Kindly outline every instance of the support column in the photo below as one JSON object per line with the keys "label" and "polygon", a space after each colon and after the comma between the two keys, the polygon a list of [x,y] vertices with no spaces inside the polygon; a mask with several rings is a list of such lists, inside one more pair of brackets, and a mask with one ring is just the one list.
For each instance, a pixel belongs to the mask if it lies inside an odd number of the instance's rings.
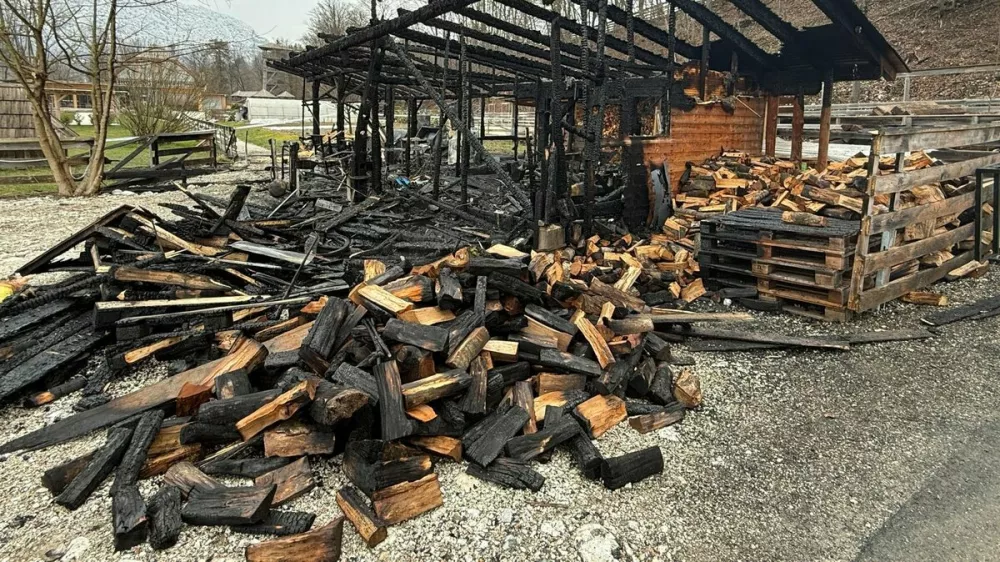
{"label": "support column", "polygon": [[471,109],[472,105],[468,77],[470,64],[467,57],[467,44],[464,32],[460,37],[460,93],[462,100],[462,108],[459,113],[468,128],[461,132],[460,159],[461,201],[463,205],[468,204],[468,178],[470,149],[468,137],[472,134],[471,129]]}
{"label": "support column", "polygon": [[699,68],[699,95],[702,101],[707,101],[707,87],[709,67],[710,51],[710,31],[708,27],[703,26],[702,34],[701,57]]}
{"label": "support column", "polygon": [[386,86],[385,107],[385,123],[386,145],[386,166],[394,164],[396,160],[395,155],[394,129],[395,113],[395,108],[394,89],[390,86]]}
{"label": "support column", "polygon": [[409,178],[412,173],[411,164],[412,154],[412,144],[417,132],[417,115],[418,107],[416,98],[411,95],[407,101],[407,135],[405,145],[406,149],[405,156],[405,175]]}
{"label": "support column", "polygon": [[765,130],[765,146],[764,155],[774,157],[776,152],[776,144],[778,125],[779,123],[778,114],[780,102],[780,96],[776,95],[768,95],[767,100]]}
{"label": "support column", "polygon": [[804,126],[804,97],[801,93],[793,97],[793,115],[790,158],[797,163],[802,161],[803,132]]}
{"label": "support column", "polygon": [[315,138],[320,136],[320,102],[319,98],[320,94],[320,81],[314,81],[311,83],[312,89],[312,134]]}
{"label": "support column", "polygon": [[832,73],[828,72],[824,79],[822,98],[822,106],[820,120],[819,142],[817,164],[817,170],[821,172],[825,170],[829,162],[829,153],[832,95],[833,84],[832,77]]}
{"label": "support column", "polygon": [[347,78],[338,78],[336,82],[337,93],[336,110],[336,146],[338,151],[343,151],[346,147],[345,110],[346,90]]}

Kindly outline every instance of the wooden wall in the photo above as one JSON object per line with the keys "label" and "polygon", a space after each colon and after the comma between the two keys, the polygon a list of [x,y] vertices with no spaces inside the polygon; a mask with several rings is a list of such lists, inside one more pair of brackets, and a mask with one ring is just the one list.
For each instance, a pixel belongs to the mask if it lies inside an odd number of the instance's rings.
{"label": "wooden wall", "polygon": [[625,221],[631,228],[652,220],[655,196],[650,171],[665,163],[669,174],[671,190],[675,190],[687,162],[699,163],[724,151],[743,151],[757,156],[762,152],[766,98],[739,97],[734,106],[727,109],[722,102],[700,103],[689,111],[674,108],[672,114],[671,133],[669,137],[651,136],[646,137],[634,136],[625,139],[623,154],[627,167],[627,185],[625,193]]}
{"label": "wooden wall", "polygon": [[20,85],[8,83],[0,83],[0,139],[23,138],[32,138],[36,137],[31,115],[31,107],[24,91]]}

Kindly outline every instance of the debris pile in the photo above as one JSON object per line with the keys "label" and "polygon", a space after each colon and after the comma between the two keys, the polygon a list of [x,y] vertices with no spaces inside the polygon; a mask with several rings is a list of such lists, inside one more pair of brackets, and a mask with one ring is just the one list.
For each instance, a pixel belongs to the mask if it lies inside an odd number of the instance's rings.
{"label": "debris pile", "polygon": [[[386,538],[386,528],[443,504],[434,462],[467,460],[469,475],[503,486],[538,490],[545,482],[530,461],[547,458],[555,447],[566,448],[583,474],[613,490],[663,471],[663,458],[657,446],[606,460],[592,442],[623,421],[643,434],[678,422],[702,401],[700,383],[687,358],[672,356],[669,342],[694,323],[747,318],[737,313],[691,313],[673,309],[705,294],[700,281],[683,278],[695,265],[688,250],[657,235],[653,241],[593,238],[549,252],[525,252],[512,245],[453,246],[467,231],[441,228],[440,238],[417,239],[432,226],[416,207],[396,216],[407,195],[349,203],[315,193],[266,208],[248,201],[249,188],[239,187],[227,202],[194,195],[194,207],[169,206],[179,220],[167,221],[142,207],[120,207],[24,266],[20,272],[75,271],[68,279],[48,286],[22,285],[0,305],[0,400],[25,397],[25,406],[38,406],[82,390],[75,414],[0,445],[0,452],[40,449],[106,428],[108,437],[99,449],[47,469],[41,481],[63,507],[76,510],[110,477],[116,550],[147,543],[158,550],[174,544],[182,525],[227,525],[237,532],[287,536],[248,547],[247,560],[333,560],[339,556],[342,517],[314,528],[315,515],[294,511],[294,500],[318,485],[309,458],[343,455],[343,472],[351,484],[336,494],[345,517],[370,546]],[[152,358],[176,365],[173,375],[112,400],[107,386]],[[162,474],[163,484],[154,496],[142,497],[136,482]],[[365,238],[384,224],[398,224],[381,242]],[[220,475],[246,478],[246,486],[225,486],[215,478]],[[391,255],[404,249],[424,259]],[[398,229],[399,221],[411,221],[413,229]]]}

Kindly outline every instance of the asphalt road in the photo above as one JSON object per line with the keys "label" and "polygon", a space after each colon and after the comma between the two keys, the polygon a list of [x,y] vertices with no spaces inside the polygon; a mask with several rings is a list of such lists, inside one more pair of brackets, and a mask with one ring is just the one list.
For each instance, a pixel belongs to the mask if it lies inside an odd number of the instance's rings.
{"label": "asphalt road", "polygon": [[1000,422],[989,422],[978,428],[961,447],[912,498],[896,511],[880,529],[864,545],[856,561],[912,561],[916,560],[953,561],[994,560],[1000,557]]}

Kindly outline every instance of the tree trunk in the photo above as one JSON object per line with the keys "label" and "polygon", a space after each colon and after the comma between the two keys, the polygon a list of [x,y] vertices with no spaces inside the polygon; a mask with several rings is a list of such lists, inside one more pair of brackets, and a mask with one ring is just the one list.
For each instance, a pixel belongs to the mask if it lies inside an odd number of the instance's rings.
{"label": "tree trunk", "polygon": [[52,115],[47,103],[43,82],[38,84],[36,88],[31,88],[27,90],[32,102],[33,109],[32,114],[33,123],[39,142],[41,150],[47,161],[58,189],[59,195],[66,196],[73,195],[76,187],[67,159],[57,132],[52,122]]}

